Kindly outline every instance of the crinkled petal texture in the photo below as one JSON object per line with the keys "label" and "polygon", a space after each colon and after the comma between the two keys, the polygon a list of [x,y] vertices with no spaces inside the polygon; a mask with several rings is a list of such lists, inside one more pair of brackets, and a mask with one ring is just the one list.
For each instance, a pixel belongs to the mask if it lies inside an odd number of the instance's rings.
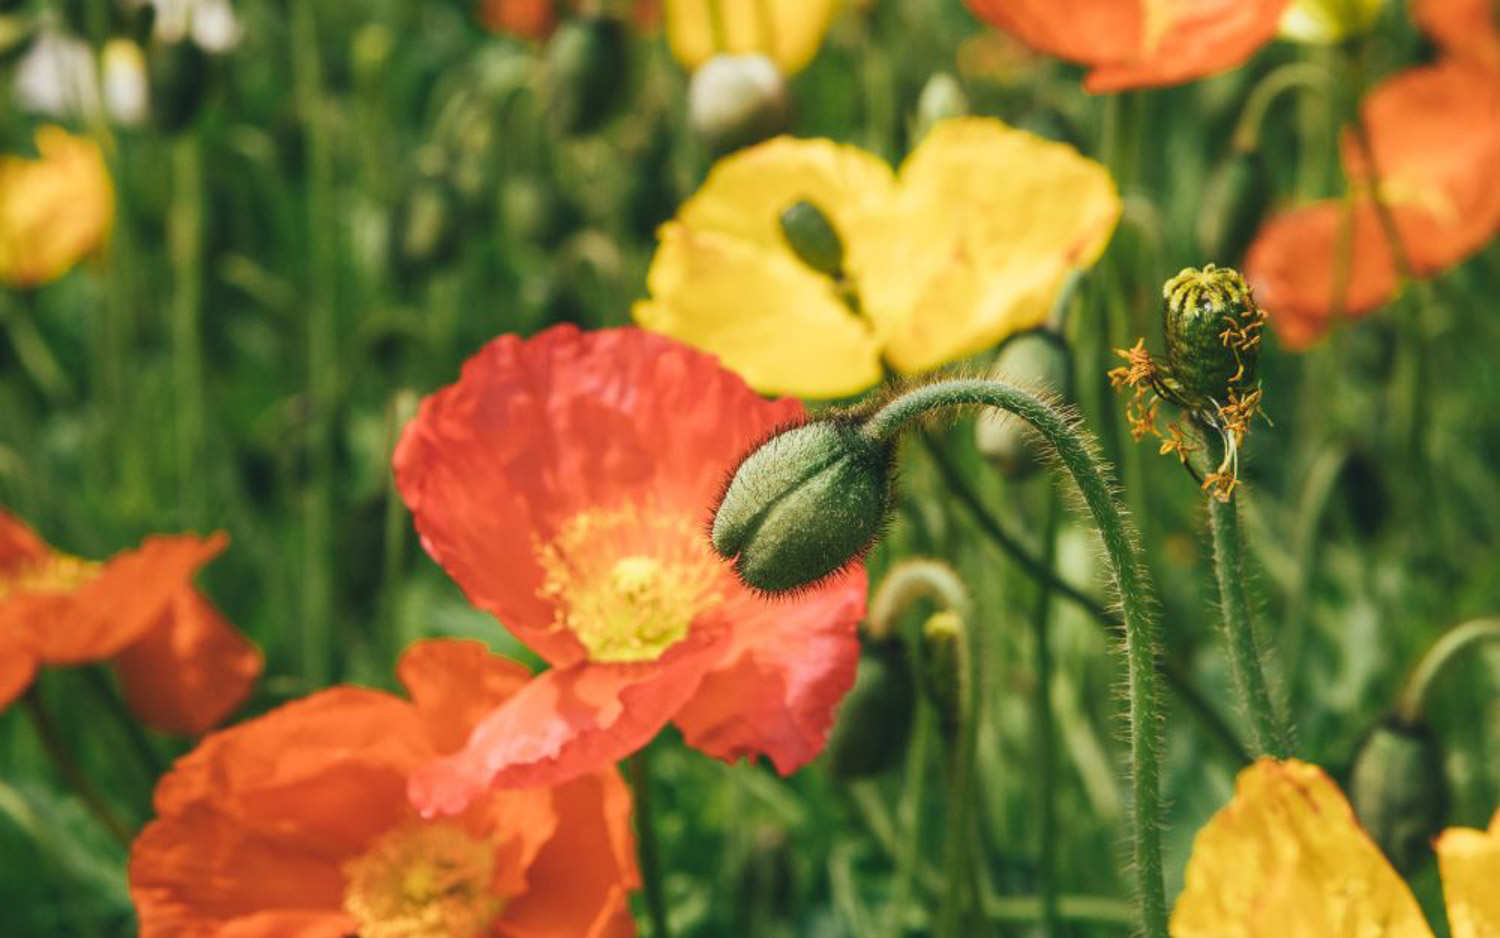
{"label": "crinkled petal texture", "polygon": [[984,350],[1009,335],[1042,323],[1069,270],[1091,266],[1102,254],[1118,221],[1122,205],[1107,169],[1070,148],[988,118],[963,118],[939,122],[903,164],[895,198],[872,204],[856,216],[847,233],[849,270],[859,290],[862,307],[874,322],[889,361],[903,373],[919,373]]}
{"label": "crinkled petal texture", "polygon": [[1493,938],[1500,935],[1500,848],[1500,812],[1496,812],[1487,831],[1458,828],[1446,830],[1435,843],[1447,907],[1447,914],[1452,938]]}
{"label": "crinkled petal texture", "polygon": [[1042,52],[1094,67],[1085,80],[1085,88],[1092,92],[1108,92],[1138,87],[1170,85],[1221,72],[1240,65],[1275,35],[1288,0],[966,0],[967,5],[979,16]]}
{"label": "crinkled petal texture", "polygon": [[103,244],[114,216],[114,190],[99,145],[86,138],[72,135],[59,127],[47,125],[36,130],[35,143],[40,158],[33,160],[10,155],[0,157],[0,283],[13,287],[33,287],[56,279]]}
{"label": "crinkled petal texture", "polygon": [[813,59],[840,4],[839,0],[665,0],[665,26],[669,46],[674,56],[688,69],[696,69],[715,54],[738,54],[759,53],[771,59],[788,75],[799,71]]}
{"label": "crinkled petal texture", "polygon": [[[706,517],[726,475],[745,451],[804,412],[796,401],[766,401],[710,356],[661,336],[631,328],[586,333],[561,325],[526,341],[509,335],[492,342],[465,366],[460,382],[429,397],[405,432],[394,457],[396,477],[426,549],[475,601],[553,665],[480,722],[461,751],[421,772],[413,782],[414,801],[428,813],[452,813],[490,786],[557,784],[606,765],[641,747],[670,720],[691,721],[704,750],[723,758],[766,754],[788,773],[822,749],[837,701],[850,684],[858,652],[855,626],[864,609],[865,578],[862,566],[790,600],[772,602],[752,594],[707,547]],[[576,620],[575,590],[604,599],[588,610],[608,617],[614,562],[640,570],[689,556],[701,586],[692,592],[684,631],[649,653],[613,660],[593,653],[575,631],[598,623]],[[566,541],[581,519],[589,522],[591,575],[558,587],[555,567],[542,563],[551,546]],[[781,654],[790,623],[800,623],[803,656]]]}
{"label": "crinkled petal texture", "polygon": [[[519,666],[490,655],[474,643],[441,641],[418,644],[404,656],[401,671],[418,703],[361,688],[334,687],[207,738],[158,783],[157,814],[132,847],[130,879],[142,936],[344,936],[364,926],[350,902],[352,868],[391,836],[422,829],[405,797],[407,774],[445,749],[427,731],[433,720],[472,712],[451,690],[455,682],[477,679],[471,690],[492,707],[521,683]],[[629,824],[629,796],[616,772],[606,769],[559,788],[491,793],[456,821],[461,836],[479,843],[488,858],[486,882],[466,884],[491,898],[497,913],[483,934],[531,938],[630,935],[626,893],[638,883]],[[575,875],[565,882],[558,870],[567,867]]]}
{"label": "crinkled petal texture", "polygon": [[711,352],[760,392],[824,398],[853,395],[881,380],[880,344],[869,326],[848,309],[832,280],[804,265],[788,247],[778,221],[783,211],[801,200],[814,203],[846,237],[870,204],[886,203],[895,191],[895,177],[887,163],[858,148],[826,141],[780,137],[729,156],[717,163],[700,189],[660,231],[660,244],[647,278],[651,298],[636,305],[632,315],[640,325]]}
{"label": "crinkled petal texture", "polygon": [[[884,162],[855,148],[822,140],[776,139],[725,158],[675,220],[664,226],[648,279],[651,298],[635,306],[639,324],[711,351],[762,392],[824,398],[852,395],[880,381],[882,358],[903,373],[918,373],[973,354],[1042,321],[1069,270],[1093,264],[1109,242],[1122,206],[1106,169],[1069,148],[987,118],[949,120],[935,125],[895,178]],[[782,210],[805,199],[825,213],[844,243],[846,272],[861,313],[851,311],[843,285],[803,264],[788,247],[778,222]]]}
{"label": "crinkled petal texture", "polygon": [[[1423,276],[1448,268],[1486,245],[1500,229],[1500,189],[1492,184],[1494,167],[1500,164],[1500,76],[1456,61],[1401,72],[1376,87],[1361,105],[1380,177],[1380,192],[1391,213],[1413,272]],[[1372,174],[1353,136],[1345,135],[1343,161],[1358,194],[1348,203],[1328,200],[1289,210],[1266,221],[1247,254],[1246,275],[1284,342],[1292,348],[1303,348],[1324,333],[1335,310],[1351,316],[1364,314],[1392,298],[1398,283],[1396,258],[1368,191]]]}
{"label": "crinkled petal texture", "polygon": [[1448,55],[1467,60],[1481,67],[1500,72],[1500,15],[1494,0],[1411,0],[1409,7],[1413,19]]}
{"label": "crinkled petal texture", "polygon": [[1352,809],[1332,781],[1318,767],[1295,761],[1262,760],[1240,773],[1234,798],[1198,833],[1187,868],[1185,885],[1172,915],[1170,929],[1173,938],[1431,938],[1431,932],[1411,892],[1356,821]]}

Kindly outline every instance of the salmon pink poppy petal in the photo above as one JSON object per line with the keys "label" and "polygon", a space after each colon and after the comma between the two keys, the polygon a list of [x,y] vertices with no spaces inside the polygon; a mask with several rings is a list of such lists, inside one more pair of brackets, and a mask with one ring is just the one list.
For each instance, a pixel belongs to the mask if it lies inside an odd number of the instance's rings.
{"label": "salmon pink poppy petal", "polygon": [[46,558],[52,553],[47,545],[26,524],[0,507],[0,579],[15,569],[33,564]]}
{"label": "salmon pink poppy petal", "polygon": [[1367,200],[1356,203],[1351,216],[1343,200],[1326,200],[1277,214],[1264,224],[1246,254],[1245,273],[1259,303],[1266,311],[1283,345],[1296,351],[1308,347],[1329,328],[1339,292],[1340,268],[1346,268],[1342,314],[1353,317],[1365,315],[1394,295],[1397,281],[1393,257],[1373,207]]}
{"label": "salmon pink poppy petal", "polygon": [[644,746],[694,694],[704,677],[722,658],[729,644],[726,631],[701,625],[655,661],[614,664],[582,663],[541,673],[522,690],[478,724],[463,749],[414,772],[409,789],[412,802],[424,816],[459,813],[489,788],[557,785],[610,764]]}
{"label": "salmon pink poppy petal", "polygon": [[106,562],[97,575],[72,593],[30,593],[16,598],[28,602],[25,626],[33,632],[45,664],[77,664],[111,657],[141,638],[156,623],[178,591],[188,586],[197,569],[221,552],[229,542],[223,534],[217,534],[205,539],[189,535],[148,537],[137,550],[121,552]]}
{"label": "salmon pink poppy petal", "polygon": [[200,735],[219,723],[243,703],[263,668],[260,651],[222,617],[216,608],[194,588],[182,588],[146,635],[115,658],[114,663],[127,703],[142,721],[162,731],[183,735]]}
{"label": "salmon pink poppy petal", "polygon": [[583,660],[583,647],[570,633],[554,628],[554,607],[537,596],[544,580],[536,551],[578,514],[639,503],[700,517],[733,460],[772,428],[802,413],[795,401],[767,403],[709,356],[666,338],[632,328],[585,332],[559,325],[527,341],[508,335],[491,342],[465,365],[459,382],[428,397],[403,435],[394,457],[395,477],[426,548],[480,608],[489,612],[556,667]]}
{"label": "salmon pink poppy petal", "polygon": [[397,665],[397,674],[426,726],[429,739],[438,753],[445,754],[461,749],[475,725],[492,710],[521,690],[532,677],[531,672],[520,663],[494,654],[480,641],[443,639],[418,642],[404,651]]}
{"label": "salmon pink poppy petal", "polygon": [[813,759],[823,749],[839,702],[853,683],[859,655],[856,627],[865,611],[867,577],[861,566],[790,602],[771,602],[747,596],[743,603],[759,606],[737,618],[736,646],[724,665],[709,674],[694,697],[674,719],[689,745],[725,761],[767,754],[785,776]]}
{"label": "salmon pink poppy petal", "polygon": [[640,885],[630,818],[632,798],[613,767],[576,779],[551,791],[559,820],[558,830],[528,869],[528,890],[510,901],[497,928],[509,938],[628,938],[635,933],[628,903],[628,892]]}
{"label": "salmon pink poppy petal", "polygon": [[1494,71],[1500,71],[1500,27],[1495,0],[1412,0],[1409,8],[1412,19],[1450,55],[1468,60]]}

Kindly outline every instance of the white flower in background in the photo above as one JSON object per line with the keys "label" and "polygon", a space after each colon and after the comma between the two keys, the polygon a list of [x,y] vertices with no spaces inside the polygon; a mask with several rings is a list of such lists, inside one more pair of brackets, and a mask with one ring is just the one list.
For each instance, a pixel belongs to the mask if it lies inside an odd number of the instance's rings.
{"label": "white flower in background", "polygon": [[150,5],[154,11],[153,39],[173,45],[189,38],[206,53],[219,54],[232,50],[242,38],[243,30],[229,0],[124,0],[125,6],[135,9]]}
{"label": "white flower in background", "polygon": [[94,117],[100,113],[98,74],[92,51],[87,43],[47,26],[38,35],[17,64],[14,74],[13,92],[18,106],[26,111],[62,118],[79,116]]}
{"label": "white flower in background", "polygon": [[140,46],[131,39],[117,38],[106,42],[100,56],[101,90],[105,109],[113,120],[125,126],[138,126],[144,123],[149,113],[150,92],[146,61]]}

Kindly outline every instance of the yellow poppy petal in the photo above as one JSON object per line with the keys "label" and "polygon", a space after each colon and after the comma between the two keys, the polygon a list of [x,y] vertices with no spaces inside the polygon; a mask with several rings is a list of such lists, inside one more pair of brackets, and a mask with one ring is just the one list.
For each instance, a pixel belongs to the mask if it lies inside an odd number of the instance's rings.
{"label": "yellow poppy petal", "polygon": [[103,243],[113,218],[115,196],[99,145],[51,125],[38,128],[35,138],[39,159],[33,160],[11,155],[0,157],[0,282],[13,287],[32,287],[57,279]]}
{"label": "yellow poppy petal", "polygon": [[800,139],[782,136],[733,154],[717,162],[698,192],[682,206],[677,219],[697,231],[711,230],[736,236],[772,250],[785,251],[791,257],[780,228],[780,214],[797,201],[806,200],[817,205],[841,233],[851,225],[869,203],[880,204],[890,199],[895,187],[895,174],[884,161],[858,148],[822,139]]}
{"label": "yellow poppy petal", "polygon": [[1121,202],[1107,169],[1070,148],[988,118],[958,118],[937,124],[901,168],[895,200],[870,206],[847,226],[848,266],[864,307],[886,343],[886,358],[902,372],[919,372],[982,351],[1015,332],[1042,322],[1070,268],[1090,266],[1103,253],[1120,215]]}
{"label": "yellow poppy petal", "polygon": [[792,74],[806,66],[816,54],[831,20],[839,5],[839,0],[665,0],[664,19],[669,47],[676,58],[688,69],[695,69],[716,53],[760,53],[775,61],[785,73]]}
{"label": "yellow poppy petal", "polygon": [[1431,933],[1411,892],[1355,820],[1352,809],[1332,781],[1318,767],[1295,761],[1262,760],[1240,773],[1234,798],[1198,833],[1186,872],[1186,883],[1172,916],[1170,930],[1174,938],[1431,938]]}
{"label": "yellow poppy petal", "polygon": [[877,383],[882,376],[877,344],[867,325],[854,316],[840,300],[832,281],[807,269],[788,253],[768,251],[750,242],[711,231],[698,231],[674,222],[662,227],[661,241],[647,277],[651,299],[635,304],[632,317],[643,327],[660,332],[717,355],[725,365],[762,393],[825,398],[852,395]]}
{"label": "yellow poppy petal", "polygon": [[1500,812],[1496,812],[1487,832],[1461,828],[1448,829],[1437,839],[1436,846],[1447,905],[1447,912],[1452,938],[1500,938]]}

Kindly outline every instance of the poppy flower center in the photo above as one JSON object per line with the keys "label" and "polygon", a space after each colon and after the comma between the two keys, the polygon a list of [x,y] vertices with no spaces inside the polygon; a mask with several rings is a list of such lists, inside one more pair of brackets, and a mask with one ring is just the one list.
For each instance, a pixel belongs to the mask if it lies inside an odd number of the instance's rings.
{"label": "poppy flower center", "polygon": [[492,892],[495,861],[494,845],[474,837],[455,825],[444,823],[417,823],[394,829],[379,837],[365,853],[345,863],[343,870],[346,880],[343,908],[358,921],[360,938],[472,938],[486,931],[502,909],[503,900]]}
{"label": "poppy flower center", "polygon": [[571,631],[585,647],[593,662],[625,662],[653,660],[686,635],[698,614],[721,599],[717,590],[723,571],[699,525],[686,515],[644,511],[632,505],[616,509],[581,512],[565,523],[553,539],[537,547],[537,557],[545,575],[538,595],[556,605],[556,627]]}
{"label": "poppy flower center", "polygon": [[41,562],[29,565],[8,575],[0,573],[0,601],[15,593],[65,593],[73,591],[93,579],[101,568],[101,564],[63,553],[53,553]]}

